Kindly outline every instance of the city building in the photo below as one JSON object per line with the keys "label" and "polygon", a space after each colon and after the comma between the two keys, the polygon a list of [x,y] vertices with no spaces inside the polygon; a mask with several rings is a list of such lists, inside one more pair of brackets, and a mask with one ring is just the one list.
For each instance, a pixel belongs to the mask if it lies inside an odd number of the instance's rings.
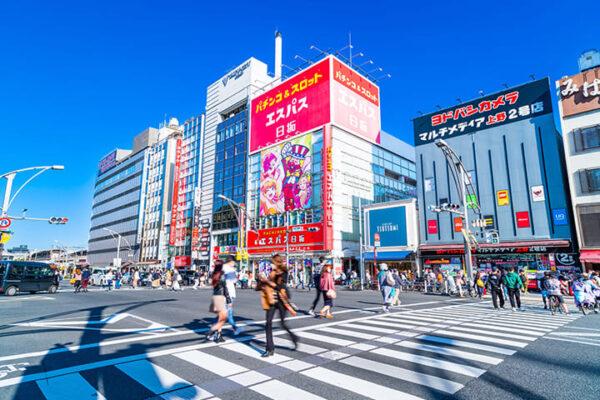
{"label": "city building", "polygon": [[172,226],[170,216],[171,215],[174,180],[178,173],[176,160],[177,154],[180,150],[182,130],[177,119],[171,118],[168,124],[159,128],[156,142],[149,146],[147,152],[146,177],[143,205],[143,212],[140,244],[141,248],[139,261],[143,264],[166,264],[169,260],[168,246]]}
{"label": "city building", "polygon": [[[250,58],[224,75],[208,87],[206,105],[204,131],[202,138],[201,175],[198,193],[200,197],[198,223],[194,224],[193,230],[198,230],[199,240],[198,260],[193,262],[206,268],[211,258],[237,254],[238,248],[239,228],[235,210],[229,205],[228,200],[243,204],[246,194],[247,147],[248,125],[248,106],[251,97],[279,78],[269,75],[266,64],[254,58]],[[275,41],[280,43],[280,37]]]}
{"label": "city building", "polygon": [[[114,265],[114,263],[138,263],[141,259],[140,253],[144,227],[149,229],[145,243],[149,251],[143,258],[154,262],[158,259],[160,234],[163,228],[157,224],[163,220],[165,204],[162,200],[163,195],[168,195],[160,189],[165,187],[165,175],[169,151],[164,140],[179,130],[177,120],[172,120],[172,126],[163,126],[159,129],[150,127],[134,137],[132,150],[117,149],[111,152],[100,161],[94,189],[91,223],[88,245],[88,262],[94,266]],[[157,220],[145,226],[144,219],[146,212],[157,213]],[[152,190],[148,196],[148,174],[151,169],[153,175]],[[145,210],[147,198],[157,209]],[[149,164],[149,159],[152,154],[152,165]],[[156,246],[151,242],[156,240]],[[158,144],[157,149],[152,147]]]}
{"label": "city building", "polygon": [[171,249],[171,256],[176,267],[181,268],[191,267],[194,260],[198,261],[200,248],[199,235],[200,205],[200,183],[201,148],[204,125],[204,114],[187,119],[183,125],[183,132],[177,144],[176,156],[180,152],[180,156],[175,158],[175,174],[173,182],[173,190],[177,192],[172,197],[169,245]]}
{"label": "city building", "polygon": [[[596,51],[591,51],[583,54],[579,59],[580,73],[562,78],[556,82],[559,100],[559,104],[567,172],[568,176],[576,230],[580,251],[580,261],[587,270],[600,270],[600,53]],[[576,261],[564,255],[566,262]]]}
{"label": "city building", "polygon": [[414,197],[416,186],[413,147],[380,130],[379,88],[335,57],[328,56],[269,90],[254,97],[250,107],[249,164],[247,202],[248,216],[247,251],[254,268],[266,266],[270,255],[277,252],[286,254],[295,271],[308,271],[321,255],[332,260],[337,273],[350,268],[357,269],[360,255],[360,234],[359,207],[366,204]]}
{"label": "city building", "polygon": [[[541,79],[486,96],[449,108],[419,117],[414,120],[414,136],[416,151],[420,236],[420,253],[424,268],[436,266],[451,271],[461,269],[465,265],[464,244],[465,236],[476,239],[478,243],[474,250],[473,265],[479,268],[488,268],[494,266],[512,266],[533,271],[552,268],[571,269],[573,265],[563,265],[556,261],[577,251],[573,242],[569,199],[563,157],[562,139],[555,127],[548,79]],[[447,212],[434,212],[443,204],[463,204],[456,189],[460,179],[455,175],[436,139],[443,139],[458,156],[468,172],[465,177],[469,194],[466,201],[470,221],[476,221],[481,227],[466,226],[461,216]]]}

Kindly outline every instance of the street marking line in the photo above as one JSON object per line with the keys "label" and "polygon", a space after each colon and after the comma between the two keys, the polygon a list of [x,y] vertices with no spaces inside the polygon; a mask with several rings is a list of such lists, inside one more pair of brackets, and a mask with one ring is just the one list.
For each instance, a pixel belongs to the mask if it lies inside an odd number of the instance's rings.
{"label": "street marking line", "polygon": [[308,332],[304,331],[298,332],[296,330],[295,334],[300,337],[325,343],[329,343],[343,347],[349,346],[356,343],[345,339],[336,338],[322,335]]}
{"label": "street marking line", "polygon": [[459,332],[455,332],[448,330],[441,329],[434,332],[437,335],[455,337],[475,340],[479,341],[492,343],[505,345],[515,347],[522,348],[526,347],[529,343],[520,342],[491,337],[472,334]]}
{"label": "street marking line", "polygon": [[463,388],[464,385],[450,380],[402,368],[360,357],[353,356],[339,361],[340,362],[354,367],[384,375],[394,378],[421,385],[441,391],[452,394]]}
{"label": "street marking line", "polygon": [[165,369],[147,360],[140,360],[115,366],[131,378],[155,394],[160,394],[192,386],[194,385]]}
{"label": "street marking line", "polygon": [[299,372],[308,377],[355,393],[374,400],[387,399],[418,400],[424,400],[416,396],[380,385],[352,376],[340,373],[321,367],[317,367],[312,369]]}
{"label": "street marking line", "polygon": [[399,346],[406,348],[440,354],[464,359],[474,361],[482,362],[488,364],[497,365],[501,363],[503,359],[495,357],[453,349],[451,348],[424,344],[408,341],[400,341],[394,345]]}
{"label": "street marking line", "polygon": [[545,339],[558,341],[562,341],[581,344],[588,346],[593,346],[600,347],[600,343],[596,343],[582,340],[583,339],[578,340],[561,338],[555,337],[546,336],[542,338]]}
{"label": "street marking line", "polygon": [[[329,349],[324,348],[307,344],[303,342],[299,342],[297,345],[296,351],[313,355],[324,352],[329,351]],[[277,346],[287,347],[293,349],[295,344],[290,340],[282,338],[275,336],[274,339],[274,344]],[[255,339],[255,341],[265,345],[266,341],[263,339]]]}
{"label": "street marking line", "polygon": [[553,328],[534,327],[526,325],[510,322],[505,322],[497,320],[489,319],[483,319],[478,321],[472,322],[475,323],[479,322],[488,326],[511,327],[519,329],[523,329],[530,330],[533,332],[538,332],[542,334],[549,333],[547,332],[551,332],[555,329]]}
{"label": "street marking line", "polygon": [[[534,330],[519,329],[511,328],[503,326],[491,325],[484,322],[486,321],[481,321],[479,322],[464,323],[460,326],[465,326],[485,328],[491,331],[498,331],[516,333],[521,333],[527,335],[539,336],[543,336],[546,332],[532,331]],[[519,338],[523,336],[518,336]]]}
{"label": "street marking line", "polygon": [[[355,322],[357,323],[350,323],[342,324],[341,327],[345,328],[349,328],[358,329],[362,330],[375,332],[383,334],[390,334],[394,333],[398,331],[398,329],[389,329],[370,326],[361,324],[360,322]],[[383,335],[378,335],[381,336]]]}
{"label": "street marking line", "polygon": [[211,372],[224,377],[237,374],[248,371],[247,368],[225,360],[197,350],[192,350],[186,352],[174,354],[175,357],[186,361],[203,369],[209,370]]}
{"label": "street marking line", "polygon": [[268,376],[255,371],[249,371],[240,374],[228,377],[228,379],[242,386],[246,387],[261,382],[267,381],[273,379]]}
{"label": "street marking line", "polygon": [[420,335],[415,338],[433,342],[445,344],[453,346],[463,347],[481,350],[501,354],[508,355],[512,355],[517,352],[514,350],[500,347],[487,345],[471,342],[449,338],[437,336],[427,335]]}
{"label": "street marking line", "polygon": [[324,398],[280,381],[275,380],[271,380],[254,386],[249,387],[249,389],[274,400],[295,400],[299,399],[308,400],[325,400]]}
{"label": "street marking line", "polygon": [[0,300],[0,304],[4,303],[8,303],[20,301],[37,300],[55,300],[55,298],[54,297],[40,296],[29,296],[21,297],[17,296],[17,297]]}
{"label": "street marking line", "polygon": [[527,336],[523,335],[518,335],[501,332],[497,332],[489,330],[474,329],[474,328],[459,326],[453,326],[447,329],[453,331],[464,332],[476,334],[487,335],[492,339],[495,339],[496,336],[501,336],[501,338],[515,339],[520,340],[531,341],[529,342],[535,341],[538,337]]}
{"label": "street marking line", "polygon": [[292,358],[278,354],[265,358],[261,358],[262,350],[248,344],[238,342],[221,346],[220,348],[235,352],[243,355],[269,363],[274,364],[278,364],[282,362],[292,360]]}
{"label": "street marking line", "polygon": [[412,329],[416,327],[416,325],[399,323],[387,322],[382,319],[376,319],[372,320],[366,320],[361,322],[364,324],[374,325],[388,327],[392,327],[400,329]]}
{"label": "street marking line", "polygon": [[73,373],[35,382],[47,400],[61,400],[73,398],[80,398],[101,400],[105,400],[105,397],[100,393],[79,374],[77,373]]}
{"label": "street marking line", "polygon": [[486,370],[457,363],[439,359],[394,350],[387,348],[379,348],[371,351],[371,353],[400,360],[444,370],[472,377],[477,377],[486,372]]}
{"label": "street marking line", "polygon": [[293,359],[293,360],[281,363],[279,366],[289,369],[295,372],[308,369],[313,367],[316,365],[308,363],[298,359]]}
{"label": "street marking line", "polygon": [[319,331],[336,334],[338,335],[347,336],[360,339],[371,340],[376,338],[381,335],[375,335],[358,332],[346,329],[347,330],[335,328],[326,327],[324,328],[320,328],[316,330]]}

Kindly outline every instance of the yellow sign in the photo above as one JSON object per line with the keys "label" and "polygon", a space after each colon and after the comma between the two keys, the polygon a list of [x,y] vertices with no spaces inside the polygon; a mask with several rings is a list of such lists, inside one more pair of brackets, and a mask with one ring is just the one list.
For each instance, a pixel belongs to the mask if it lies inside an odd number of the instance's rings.
{"label": "yellow sign", "polygon": [[0,232],[0,244],[5,244],[11,239],[11,235],[5,232]]}
{"label": "yellow sign", "polygon": [[507,190],[501,190],[497,191],[497,202],[498,206],[504,206],[509,205],[510,201],[509,198],[509,191]]}

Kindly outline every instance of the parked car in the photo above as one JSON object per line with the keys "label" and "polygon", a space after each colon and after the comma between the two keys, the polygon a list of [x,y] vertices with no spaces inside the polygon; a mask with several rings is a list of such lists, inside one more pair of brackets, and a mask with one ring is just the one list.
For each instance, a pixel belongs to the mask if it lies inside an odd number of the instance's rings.
{"label": "parked car", "polygon": [[58,288],[55,283],[53,270],[48,264],[39,262],[19,261],[0,261],[0,292],[8,296],[12,296],[20,292],[24,292],[35,293],[39,291],[47,291],[55,294]]}
{"label": "parked car", "polygon": [[103,286],[107,284],[107,281],[105,277],[106,272],[111,268],[105,267],[96,267],[92,269],[90,279],[90,285]]}

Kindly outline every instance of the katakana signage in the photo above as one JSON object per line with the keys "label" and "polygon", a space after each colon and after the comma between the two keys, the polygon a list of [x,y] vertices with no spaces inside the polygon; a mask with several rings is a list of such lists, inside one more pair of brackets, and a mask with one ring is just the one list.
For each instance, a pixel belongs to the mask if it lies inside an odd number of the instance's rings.
{"label": "katakana signage", "polygon": [[541,79],[453,107],[419,117],[413,120],[414,130],[414,140],[416,146],[426,144],[439,139],[445,139],[502,125],[547,114],[552,112],[552,106],[549,83],[548,79]]}

